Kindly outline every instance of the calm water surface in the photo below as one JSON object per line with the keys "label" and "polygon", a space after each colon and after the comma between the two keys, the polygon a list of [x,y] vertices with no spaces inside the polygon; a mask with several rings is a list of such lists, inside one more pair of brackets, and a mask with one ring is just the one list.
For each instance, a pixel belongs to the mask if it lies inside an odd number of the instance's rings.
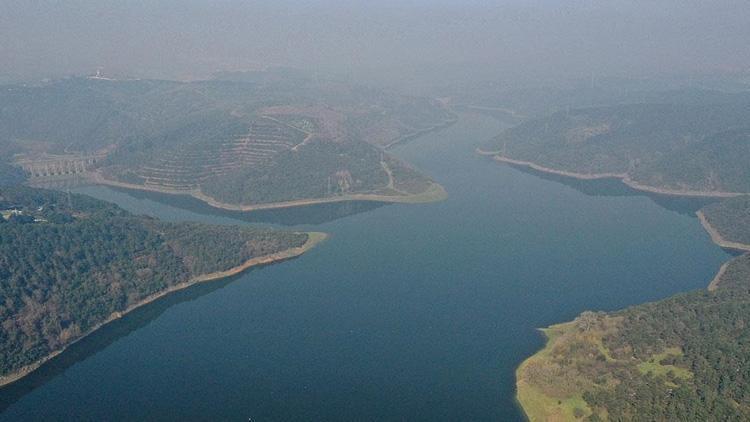
{"label": "calm water surface", "polygon": [[686,203],[652,199],[607,185],[561,183],[494,163],[473,153],[473,147],[500,131],[500,124],[488,117],[465,114],[456,125],[399,147],[395,153],[439,180],[451,195],[446,202],[422,205],[323,207],[239,218],[236,214],[215,215],[184,200],[169,205],[148,196],[127,194],[99,187],[80,189],[86,193],[115,202],[129,210],[175,221],[192,220],[225,224],[249,224],[258,221],[329,232],[330,240],[299,259],[255,270],[231,280],[196,287],[140,310],[83,341],[27,379],[0,392],[0,420],[146,420],[153,419],[266,421],[395,420],[522,420],[514,399],[514,367],[544,344],[535,328],[566,320],[587,309],[612,310],[705,286],[728,255],[712,244]]}

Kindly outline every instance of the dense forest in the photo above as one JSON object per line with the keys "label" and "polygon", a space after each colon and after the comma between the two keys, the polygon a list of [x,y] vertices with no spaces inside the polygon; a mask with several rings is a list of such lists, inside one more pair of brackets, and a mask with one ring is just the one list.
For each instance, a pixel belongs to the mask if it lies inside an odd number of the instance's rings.
{"label": "dense forest", "polygon": [[677,150],[657,160],[635,168],[631,175],[632,179],[642,184],[678,190],[741,192],[750,192],[750,127],[721,132],[707,137],[696,143]]}
{"label": "dense forest", "polygon": [[[532,162],[552,169],[586,174],[609,173],[625,175],[644,185],[675,190],[750,192],[750,139],[748,135],[750,116],[750,94],[740,93],[733,94],[709,91],[677,91],[662,93],[654,93],[648,102],[619,104],[627,97],[610,98],[611,104],[562,110],[545,117],[533,118],[507,130],[486,144],[483,148],[512,159]],[[632,98],[648,99],[645,93]]]}
{"label": "dense forest", "polygon": [[[750,327],[747,320],[750,313],[750,255],[745,255],[735,259],[727,268],[716,292],[697,292],[680,295],[656,303],[637,306],[613,315],[614,318],[622,318],[617,330],[603,338],[603,343],[614,359],[642,362],[634,368],[630,364],[614,374],[619,382],[613,389],[593,389],[584,394],[584,398],[594,410],[608,413],[611,420],[747,420],[750,416],[750,391],[746,388],[750,381]],[[675,353],[664,353],[671,350]]]}
{"label": "dense forest", "polygon": [[388,185],[388,176],[381,164],[381,152],[364,142],[333,143],[317,140],[313,140],[295,151],[285,151],[279,154],[276,160],[263,166],[244,168],[232,174],[207,180],[203,188],[204,192],[210,196],[231,203],[259,203],[310,198],[320,198],[349,193],[368,192],[377,193]]}
{"label": "dense forest", "polygon": [[303,245],[307,239],[308,234],[242,227],[214,226],[192,223],[166,223],[147,217],[133,215],[116,206],[85,196],[22,187],[0,188],[0,209],[4,210],[0,223],[0,350],[0,376],[9,374],[37,361],[70,343],[106,319],[151,295],[202,274],[230,269],[254,257],[262,256]]}
{"label": "dense forest", "polygon": [[[746,420],[750,419],[750,334],[750,253],[732,259],[720,274],[716,289],[696,291],[610,313],[583,312],[575,321],[547,328],[548,344],[544,349],[529,359],[518,369],[518,398],[532,420],[562,419],[670,421],[700,420],[707,421]],[[747,197],[737,197],[707,206],[703,211],[728,239],[735,241],[748,240],[750,205]]]}
{"label": "dense forest", "polygon": [[704,207],[701,211],[709,222],[719,233],[726,240],[743,244],[750,245],[750,196],[744,195],[717,202]]}

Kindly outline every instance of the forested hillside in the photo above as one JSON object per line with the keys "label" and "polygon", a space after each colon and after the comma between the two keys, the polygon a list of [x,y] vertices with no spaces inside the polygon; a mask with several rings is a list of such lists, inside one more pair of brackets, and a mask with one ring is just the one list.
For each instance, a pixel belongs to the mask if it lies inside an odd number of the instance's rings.
{"label": "forested hillside", "polygon": [[[223,74],[219,79],[186,83],[182,82],[149,80],[106,80],[94,78],[74,78],[31,86],[7,86],[0,90],[0,148],[12,149],[15,163],[24,167],[32,178],[42,180],[79,172],[100,183],[113,182],[140,188],[177,193],[202,193],[220,202],[245,205],[305,198],[323,198],[359,193],[381,193],[389,188],[388,170],[382,165],[383,159],[396,160],[377,148],[451,121],[453,115],[440,103],[431,99],[402,96],[378,90],[309,78],[291,72],[277,71],[245,74]],[[412,172],[409,177],[429,182],[425,176]],[[395,197],[411,194],[391,190],[388,194]]]}
{"label": "forested hillside", "polygon": [[0,219],[0,298],[0,378],[42,359],[65,346],[107,319],[152,295],[201,275],[237,267],[250,259],[301,246],[308,240],[308,234],[241,227],[221,227],[190,223],[175,224],[130,214],[114,205],[85,196],[28,188],[0,188],[0,206],[4,216]]}
{"label": "forested hillside", "polygon": [[554,170],[583,174],[612,174],[625,175],[642,185],[675,191],[750,192],[750,175],[747,164],[750,160],[750,94],[686,93],[672,92],[659,95],[663,102],[651,102],[611,105],[561,111],[546,117],[529,120],[504,132],[482,148],[506,158],[530,162]]}
{"label": "forested hillside", "polygon": [[704,207],[701,212],[713,228],[727,241],[750,245],[750,196],[741,196],[733,198],[727,199]]}
{"label": "forested hillside", "polygon": [[734,192],[750,192],[750,128],[726,131],[710,135],[698,142],[677,150],[659,159],[635,168],[631,175],[632,179],[641,184],[679,190]]}

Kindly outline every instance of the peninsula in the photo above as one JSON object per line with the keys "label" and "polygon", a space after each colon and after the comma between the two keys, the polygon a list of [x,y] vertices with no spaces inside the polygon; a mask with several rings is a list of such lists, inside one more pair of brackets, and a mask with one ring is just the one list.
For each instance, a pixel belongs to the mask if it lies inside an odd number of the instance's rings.
{"label": "peninsula", "polygon": [[560,111],[545,117],[535,117],[507,130],[476,151],[499,162],[560,176],[586,180],[616,178],[635,190],[664,195],[717,198],[696,213],[701,223],[716,244],[742,254],[723,265],[704,291],[691,292],[616,312],[585,312],[571,322],[554,325],[542,330],[548,341],[545,347],[517,367],[517,399],[530,421],[605,420],[632,420],[639,417],[651,420],[743,420],[750,417],[750,397],[740,386],[747,385],[750,361],[745,339],[750,286],[750,130],[746,123],[750,115],[750,93],[701,93],[701,101],[681,101],[695,94],[686,91],[683,95],[655,93],[653,103],[615,104]]}
{"label": "peninsula", "polygon": [[298,257],[326,238],[325,234],[226,226],[215,226],[193,223],[167,223],[148,217],[134,216],[111,204],[84,196],[24,187],[0,188],[0,208],[4,211],[0,223],[0,245],[3,271],[0,275],[0,292],[6,300],[0,307],[3,324],[0,328],[0,385],[10,384],[28,374],[78,340],[127,313],[176,291],[201,283],[233,276],[251,268]]}
{"label": "peninsula", "polygon": [[11,85],[0,91],[0,151],[5,151],[2,161],[24,169],[30,186],[55,187],[62,181],[110,185],[122,188],[191,196],[218,208],[245,211],[354,200],[409,203],[437,201],[447,196],[441,185],[384,150],[392,145],[455,122],[455,116],[441,101],[388,93],[334,81],[325,81],[277,71],[220,74],[213,80],[186,82],[151,80],[106,80],[95,78],[73,78],[32,85]]}
{"label": "peninsula", "polygon": [[709,103],[694,104],[677,101],[674,94],[657,98],[674,103],[645,103],[603,106],[561,111],[548,116],[528,120],[507,130],[484,145],[478,153],[494,157],[497,161],[530,168],[543,172],[581,179],[618,178],[633,189],[659,194],[718,198],[738,196],[750,192],[750,130],[745,126],[750,116],[750,94],[725,94],[717,93]]}

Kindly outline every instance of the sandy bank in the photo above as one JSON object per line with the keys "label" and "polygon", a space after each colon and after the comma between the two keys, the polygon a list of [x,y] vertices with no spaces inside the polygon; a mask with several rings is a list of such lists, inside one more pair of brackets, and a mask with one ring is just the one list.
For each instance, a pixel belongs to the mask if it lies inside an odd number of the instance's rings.
{"label": "sandy bank", "polygon": [[711,191],[689,190],[674,190],[655,187],[641,184],[627,177],[621,179],[626,185],[636,190],[663,195],[667,195],[689,197],[725,198],[735,197],[743,195],[743,193],[735,192]]}
{"label": "sandy bank", "polygon": [[351,201],[364,201],[394,203],[411,203],[409,204],[436,202],[447,198],[447,193],[441,185],[433,182],[427,190],[418,194],[402,195],[356,194],[352,194],[326,198],[316,198],[259,204],[248,205],[234,204],[222,202],[211,197],[199,190],[173,190],[160,187],[147,186],[116,181],[104,177],[99,173],[95,173],[91,178],[92,183],[132,190],[154,192],[170,195],[190,196],[218,209],[246,212],[297,207],[303,206]]}
{"label": "sandy bank", "polygon": [[530,168],[541,172],[563,176],[583,180],[592,180],[612,178],[624,179],[628,175],[620,173],[581,173],[558,170],[542,166],[532,162],[512,159],[500,155],[496,155],[493,157],[496,161]]}
{"label": "sandy bank", "polygon": [[713,225],[711,225],[703,212],[699,210],[696,214],[705,230],[710,234],[712,241],[723,248],[744,252],[750,252],[750,245],[742,243],[730,241],[724,238]]}
{"label": "sandy bank", "polygon": [[722,265],[717,273],[713,279],[712,279],[707,288],[708,291],[715,291],[718,287],[721,280],[725,272],[731,261],[728,261],[723,264]]}
{"label": "sandy bank", "polygon": [[477,153],[484,155],[492,156],[496,161],[529,168],[542,172],[582,180],[592,180],[612,178],[620,179],[625,184],[634,190],[663,195],[690,197],[724,198],[740,196],[744,193],[734,192],[666,189],[642,184],[631,179],[627,173],[581,173],[559,170],[543,166],[529,161],[517,160],[505,157],[495,152],[484,151],[477,149]]}

